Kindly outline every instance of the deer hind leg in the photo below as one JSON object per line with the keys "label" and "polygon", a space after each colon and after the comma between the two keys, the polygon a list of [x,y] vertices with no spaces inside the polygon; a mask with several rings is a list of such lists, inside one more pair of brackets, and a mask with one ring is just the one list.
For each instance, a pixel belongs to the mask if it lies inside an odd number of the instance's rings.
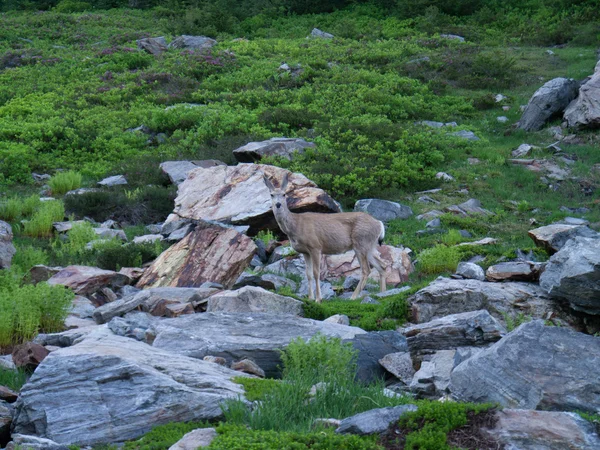
{"label": "deer hind leg", "polygon": [[310,299],[314,299],[313,286],[312,288],[313,268],[312,259],[310,254],[303,254],[305,262],[305,266],[307,282],[308,290],[308,298]]}
{"label": "deer hind leg", "polygon": [[386,287],[386,267],[387,265],[384,260],[381,259],[379,255],[377,255],[376,251],[373,251],[368,258],[370,264],[378,271],[380,278],[380,291],[385,293]]}
{"label": "deer hind leg", "polygon": [[320,271],[321,253],[317,251],[310,254],[312,260],[313,278],[315,280],[316,294],[316,303],[321,303],[322,302],[320,286]]}
{"label": "deer hind leg", "polygon": [[357,252],[356,254],[360,265],[361,271],[361,279],[351,297],[351,299],[356,299],[361,292],[364,288],[368,280],[369,275],[371,270],[369,263],[368,257],[366,255]]}

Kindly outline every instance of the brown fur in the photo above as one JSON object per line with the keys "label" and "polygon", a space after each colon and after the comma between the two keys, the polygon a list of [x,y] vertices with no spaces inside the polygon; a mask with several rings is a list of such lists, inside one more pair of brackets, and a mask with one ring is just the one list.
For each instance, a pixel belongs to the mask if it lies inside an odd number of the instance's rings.
{"label": "brown fur", "polygon": [[305,213],[299,214],[293,213],[288,209],[285,190],[287,186],[287,174],[278,189],[264,176],[265,183],[271,192],[273,213],[282,231],[287,234],[293,249],[304,255],[306,266],[306,271],[309,290],[309,298],[313,298],[312,279],[316,284],[316,301],[321,302],[320,281],[319,283],[321,255],[340,254],[353,249],[357,256],[362,272],[361,279],[352,296],[353,300],[364,289],[372,266],[376,268],[380,275],[380,287],[382,292],[386,290],[385,277],[385,264],[378,254],[377,247],[383,236],[383,224],[366,213],[359,212],[327,214],[321,213]]}

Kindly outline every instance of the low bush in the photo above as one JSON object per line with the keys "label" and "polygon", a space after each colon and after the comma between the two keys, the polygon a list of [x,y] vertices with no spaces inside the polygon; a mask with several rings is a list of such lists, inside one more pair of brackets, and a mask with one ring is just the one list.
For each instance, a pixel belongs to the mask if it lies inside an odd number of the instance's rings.
{"label": "low bush", "polygon": [[0,219],[10,222],[16,222],[20,219],[29,217],[39,208],[41,203],[39,196],[33,195],[26,198],[12,197],[0,202]]}
{"label": "low bush", "polygon": [[48,182],[50,188],[53,195],[62,195],[69,191],[81,188],[82,180],[82,176],[80,173],[73,171],[66,171],[64,172],[58,172],[56,175],[52,176]]}
{"label": "low bush", "polygon": [[171,423],[154,427],[153,429],[138,440],[126,442],[122,448],[125,450],[164,450],[169,448],[179,440],[187,433],[196,429],[209,427],[210,425],[205,422],[190,422],[186,423]]}
{"label": "low bush", "polygon": [[117,240],[112,240],[96,244],[91,252],[92,265],[107,270],[112,270],[117,271],[124,267],[141,267],[143,264],[153,260],[165,250],[168,245],[159,241],[152,243],[143,243],[139,244],[129,243],[123,244]]}
{"label": "low bush", "polygon": [[42,264],[45,265],[49,263],[49,256],[42,248],[31,246],[17,246],[16,249],[17,250],[11,262],[11,270],[15,273],[23,276],[27,275],[29,271],[33,266]]}
{"label": "low bush", "polygon": [[53,229],[53,223],[64,219],[65,215],[65,208],[63,202],[58,200],[54,200],[50,201],[42,202],[37,210],[33,214],[29,220],[24,223],[23,228],[23,234],[32,237],[47,237],[52,235]]}
{"label": "low bush", "polygon": [[419,253],[418,260],[418,266],[420,271],[425,274],[433,274],[445,272],[451,272],[455,271],[461,259],[461,254],[458,248],[454,247],[448,247],[444,245],[436,245],[435,247],[426,249]]}

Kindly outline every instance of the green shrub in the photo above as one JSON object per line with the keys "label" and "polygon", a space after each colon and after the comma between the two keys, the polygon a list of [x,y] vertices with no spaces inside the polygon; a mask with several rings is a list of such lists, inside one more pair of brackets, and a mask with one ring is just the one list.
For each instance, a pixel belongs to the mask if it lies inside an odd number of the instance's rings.
{"label": "green shrub", "polygon": [[86,249],[86,244],[92,241],[98,239],[98,235],[95,233],[91,223],[87,222],[75,223],[69,231],[67,235],[67,239],[58,238],[52,242],[53,259],[53,263],[59,265],[82,264],[87,264],[91,263],[91,250]]}
{"label": "green shrub", "polygon": [[65,213],[65,208],[63,202],[58,200],[53,200],[51,201],[42,202],[38,209],[33,215],[23,226],[23,234],[33,237],[47,237],[52,235],[53,223],[64,219]]}
{"label": "green shrub", "polygon": [[143,243],[139,244],[129,243],[123,244],[117,240],[111,240],[106,242],[102,242],[95,245],[91,254],[92,264],[97,267],[107,270],[112,270],[117,271],[124,267],[140,267],[145,263],[151,261],[161,254],[166,248],[167,244],[157,241],[153,243]]}
{"label": "green shrub", "polygon": [[21,369],[14,370],[6,369],[0,367],[0,386],[4,386],[18,392],[21,388],[26,382],[28,377],[26,372]]}
{"label": "green shrub", "polygon": [[436,245],[435,247],[426,249],[419,253],[418,262],[419,270],[423,273],[428,274],[432,274],[451,271],[451,272],[455,271],[461,259],[461,254],[458,248],[454,247],[447,247],[444,245]]}
{"label": "green shrub", "polygon": [[75,0],[62,0],[55,6],[54,11],[60,13],[73,13],[82,12],[93,9],[91,3],[83,2]]}
{"label": "green shrub", "polygon": [[82,175],[80,173],[73,171],[66,171],[64,172],[60,172],[50,178],[48,182],[50,188],[53,195],[62,195],[69,191],[81,188],[82,179]]}
{"label": "green shrub", "polygon": [[0,275],[0,347],[18,344],[30,340],[39,332],[54,332],[62,329],[74,295],[71,291],[61,286],[51,286],[45,283],[40,283],[36,286],[30,285],[20,286],[17,276],[10,272],[5,272]]}
{"label": "green shrub", "polygon": [[187,433],[196,429],[209,427],[210,425],[205,422],[190,422],[186,423],[171,423],[155,427],[141,438],[135,441],[126,442],[122,448],[125,450],[164,450],[169,448],[179,440]]}
{"label": "green shrub", "polygon": [[271,230],[260,230],[257,234],[255,238],[257,240],[261,240],[265,246],[268,246],[272,241],[276,240],[276,236],[274,234]]}
{"label": "green shrub", "polygon": [[458,244],[464,241],[465,239],[461,234],[459,230],[454,229],[450,229],[446,234],[442,235],[441,239],[444,244],[448,246],[450,246]]}
{"label": "green shrub", "polygon": [[17,250],[11,262],[11,269],[12,271],[21,275],[26,275],[33,266],[42,264],[45,265],[49,263],[49,256],[43,249],[31,246],[22,247],[17,245]]}
{"label": "green shrub", "polygon": [[0,219],[10,222],[15,222],[22,218],[30,217],[33,213],[33,212],[39,208],[41,203],[39,197],[40,196],[33,195],[24,199],[17,197],[12,197],[0,202]]}
{"label": "green shrub", "polygon": [[507,331],[510,332],[517,328],[524,323],[530,322],[532,319],[532,317],[523,313],[519,313],[515,316],[512,316],[507,313],[503,313],[502,315],[505,322]]}
{"label": "green shrub", "polygon": [[244,387],[246,400],[253,401],[261,400],[271,393],[272,393],[275,388],[282,381],[271,379],[252,378],[240,377],[236,377],[232,380],[236,383],[240,384]]}

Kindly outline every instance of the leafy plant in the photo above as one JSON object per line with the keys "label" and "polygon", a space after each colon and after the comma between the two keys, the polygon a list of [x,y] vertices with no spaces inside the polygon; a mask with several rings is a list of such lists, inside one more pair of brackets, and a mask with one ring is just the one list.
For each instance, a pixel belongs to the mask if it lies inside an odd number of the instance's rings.
{"label": "leafy plant", "polygon": [[513,317],[507,313],[503,313],[502,315],[505,323],[507,331],[510,332],[517,328],[524,323],[530,322],[532,319],[532,317],[523,313],[519,313]]}

